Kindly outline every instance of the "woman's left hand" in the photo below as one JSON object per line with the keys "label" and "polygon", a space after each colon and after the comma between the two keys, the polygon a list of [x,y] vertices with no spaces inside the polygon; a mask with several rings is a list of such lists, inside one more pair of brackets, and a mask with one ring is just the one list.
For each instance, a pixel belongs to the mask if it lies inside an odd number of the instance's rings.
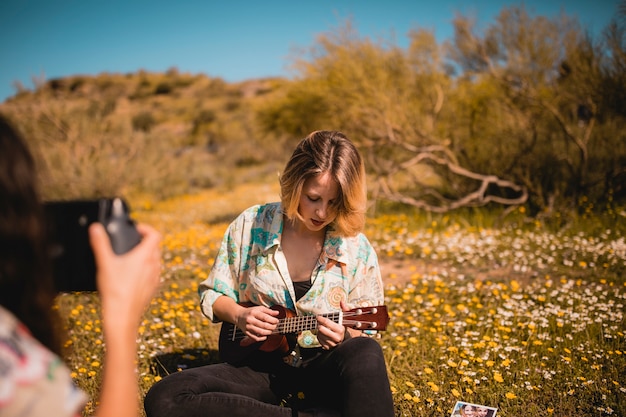
{"label": "woman's left hand", "polygon": [[[323,349],[330,350],[343,342],[347,331],[346,327],[320,315],[321,316],[317,316],[318,325],[317,332],[317,338]],[[343,311],[349,311],[346,305],[342,300],[341,307]]]}

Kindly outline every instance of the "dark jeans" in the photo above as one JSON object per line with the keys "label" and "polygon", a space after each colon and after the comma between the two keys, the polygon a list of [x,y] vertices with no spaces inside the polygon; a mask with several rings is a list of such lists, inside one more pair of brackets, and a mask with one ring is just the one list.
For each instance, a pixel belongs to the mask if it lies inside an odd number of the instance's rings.
{"label": "dark jeans", "polygon": [[[292,409],[305,410],[315,409],[318,415],[340,415],[344,417],[394,417],[394,407],[386,367],[380,346],[376,340],[364,337],[349,339],[303,368],[293,368],[269,356],[261,363],[257,355],[256,363],[238,367],[224,363],[189,369],[169,375],[154,385],[146,396],[144,404],[147,417],[208,417],[217,416],[239,417],[292,417]],[[324,410],[334,410],[334,413],[324,414]]]}

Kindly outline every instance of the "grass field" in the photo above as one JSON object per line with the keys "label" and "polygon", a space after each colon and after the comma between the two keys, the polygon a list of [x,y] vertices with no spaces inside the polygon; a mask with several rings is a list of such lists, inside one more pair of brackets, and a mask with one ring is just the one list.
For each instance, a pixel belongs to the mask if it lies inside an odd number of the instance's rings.
{"label": "grass field", "polygon": [[[370,219],[366,232],[379,254],[383,272],[391,323],[380,339],[386,357],[398,416],[449,416],[457,400],[498,407],[500,416],[626,416],[626,348],[624,308],[626,301],[626,241],[621,228],[586,229],[549,232],[538,221],[520,229],[513,226],[494,228],[481,227],[446,217],[419,221],[404,215],[380,215]],[[167,373],[217,360],[217,338],[219,326],[210,324],[198,309],[197,284],[207,276],[227,222],[250,204],[277,199],[277,188],[248,187],[232,192],[209,191],[155,204],[145,201],[131,201],[136,219],[156,225],[164,233],[164,283],[144,317],[138,338],[139,376],[143,392]],[[96,398],[102,366],[103,347],[97,297],[91,293],[59,296],[58,306],[67,322],[70,367],[78,385]],[[90,402],[84,413],[90,414],[96,405]]]}

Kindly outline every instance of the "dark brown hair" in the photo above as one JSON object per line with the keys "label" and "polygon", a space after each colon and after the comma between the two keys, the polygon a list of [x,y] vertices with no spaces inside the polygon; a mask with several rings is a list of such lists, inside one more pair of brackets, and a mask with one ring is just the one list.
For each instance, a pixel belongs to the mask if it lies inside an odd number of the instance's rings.
{"label": "dark brown hair", "polygon": [[337,211],[337,217],[331,226],[331,232],[339,236],[353,236],[362,231],[365,222],[366,200],[366,186],[364,164],[359,152],[354,145],[343,133],[336,131],[315,131],[310,134],[298,144],[280,177],[281,193],[281,201],[287,217],[292,220],[299,217],[298,208],[304,183],[309,178],[327,172],[332,176],[339,186],[339,196],[333,206]]}
{"label": "dark brown hair", "polygon": [[58,332],[58,322],[57,315],[53,308],[55,293],[51,275],[51,268],[47,250],[43,211],[38,192],[35,161],[26,144],[17,131],[4,117],[0,114],[0,304],[15,315],[41,343],[57,354],[61,353]]}

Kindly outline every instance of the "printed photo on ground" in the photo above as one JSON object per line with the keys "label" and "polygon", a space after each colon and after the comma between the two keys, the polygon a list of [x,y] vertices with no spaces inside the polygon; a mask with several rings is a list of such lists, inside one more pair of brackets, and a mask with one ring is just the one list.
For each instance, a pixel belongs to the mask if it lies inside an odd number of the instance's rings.
{"label": "printed photo on ground", "polygon": [[495,417],[497,412],[497,408],[476,404],[469,403],[458,401],[454,407],[452,412],[451,417]]}

